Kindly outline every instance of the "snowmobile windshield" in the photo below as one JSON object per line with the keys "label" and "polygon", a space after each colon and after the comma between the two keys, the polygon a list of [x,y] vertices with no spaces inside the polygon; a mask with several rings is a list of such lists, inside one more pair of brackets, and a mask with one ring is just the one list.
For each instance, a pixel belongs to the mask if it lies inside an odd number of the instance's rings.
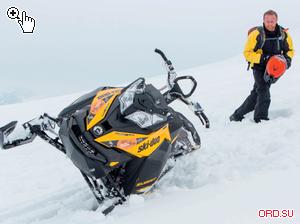
{"label": "snowmobile windshield", "polygon": [[145,88],[145,80],[142,78],[140,78],[128,86],[121,96],[119,96],[120,108],[121,113],[124,114],[125,111],[133,104],[134,100],[135,94],[140,94],[144,92]]}
{"label": "snowmobile windshield", "polygon": [[[167,120],[166,116],[156,113],[155,112],[155,98],[154,100],[150,90],[146,90],[150,88],[149,85],[145,85],[145,81],[142,77],[131,84],[123,93],[119,98],[120,104],[120,112],[124,115],[126,119],[130,120],[142,128],[146,128],[163,122]],[[135,101],[139,104],[137,107],[133,105]],[[135,98],[136,97],[139,99],[135,100]],[[150,104],[150,108],[148,108]]]}

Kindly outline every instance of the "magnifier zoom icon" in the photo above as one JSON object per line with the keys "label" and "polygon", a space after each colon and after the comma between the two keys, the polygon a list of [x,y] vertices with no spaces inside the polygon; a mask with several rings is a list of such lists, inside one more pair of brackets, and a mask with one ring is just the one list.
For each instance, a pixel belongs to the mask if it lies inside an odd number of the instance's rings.
{"label": "magnifier zoom icon", "polygon": [[18,24],[19,24],[24,34],[25,33],[33,33],[35,26],[35,19],[27,15],[26,11],[22,11],[22,15],[20,19],[19,14],[19,10],[15,7],[10,7],[7,12],[8,17],[11,19],[17,19]]}
{"label": "magnifier zoom icon", "polygon": [[7,12],[8,17],[11,19],[20,19],[19,16],[19,10],[15,7],[10,7]]}

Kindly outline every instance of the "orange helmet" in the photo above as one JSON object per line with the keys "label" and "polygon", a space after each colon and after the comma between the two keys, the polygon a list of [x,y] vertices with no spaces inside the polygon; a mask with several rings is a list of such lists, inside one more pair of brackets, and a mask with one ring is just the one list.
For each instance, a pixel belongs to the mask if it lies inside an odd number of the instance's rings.
{"label": "orange helmet", "polygon": [[268,60],[266,68],[266,71],[268,74],[270,76],[277,79],[278,78],[279,78],[283,75],[287,68],[287,62],[283,55],[276,55],[274,56],[273,56]]}

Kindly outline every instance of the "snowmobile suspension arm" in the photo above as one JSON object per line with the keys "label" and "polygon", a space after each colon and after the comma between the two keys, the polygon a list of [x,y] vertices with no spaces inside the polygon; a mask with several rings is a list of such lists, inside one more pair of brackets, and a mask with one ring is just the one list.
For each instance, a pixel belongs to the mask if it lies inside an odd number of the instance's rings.
{"label": "snowmobile suspension arm", "polygon": [[[56,131],[54,130],[57,124],[59,127],[60,121],[57,119],[53,118],[46,114],[43,115],[23,124],[20,130],[15,130],[17,125],[17,121],[11,122],[3,127],[0,128],[0,148],[4,149],[8,149],[12,148],[29,143],[30,143],[38,136],[62,152],[67,153],[63,145],[59,140],[60,140]],[[46,132],[49,132],[56,136],[55,138],[50,137]]]}
{"label": "snowmobile suspension arm", "polygon": [[41,127],[37,125],[30,127],[31,132],[32,132],[50,144],[65,154],[66,154],[66,152],[65,148],[61,142],[59,142],[59,137],[54,138],[56,139],[50,137],[47,133],[40,128]]}

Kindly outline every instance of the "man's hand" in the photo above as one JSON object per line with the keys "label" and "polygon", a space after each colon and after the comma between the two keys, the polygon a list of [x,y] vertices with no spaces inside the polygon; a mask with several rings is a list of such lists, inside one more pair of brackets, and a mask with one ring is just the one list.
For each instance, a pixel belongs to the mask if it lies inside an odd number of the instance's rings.
{"label": "man's hand", "polygon": [[261,55],[260,64],[265,65],[266,65],[270,57],[269,55],[265,55],[263,54]]}
{"label": "man's hand", "polygon": [[32,18],[28,16],[27,16],[25,11],[23,11],[22,14],[22,20],[18,20],[18,22],[20,25],[23,31],[23,33],[33,33],[33,32],[35,25],[35,20]]}

